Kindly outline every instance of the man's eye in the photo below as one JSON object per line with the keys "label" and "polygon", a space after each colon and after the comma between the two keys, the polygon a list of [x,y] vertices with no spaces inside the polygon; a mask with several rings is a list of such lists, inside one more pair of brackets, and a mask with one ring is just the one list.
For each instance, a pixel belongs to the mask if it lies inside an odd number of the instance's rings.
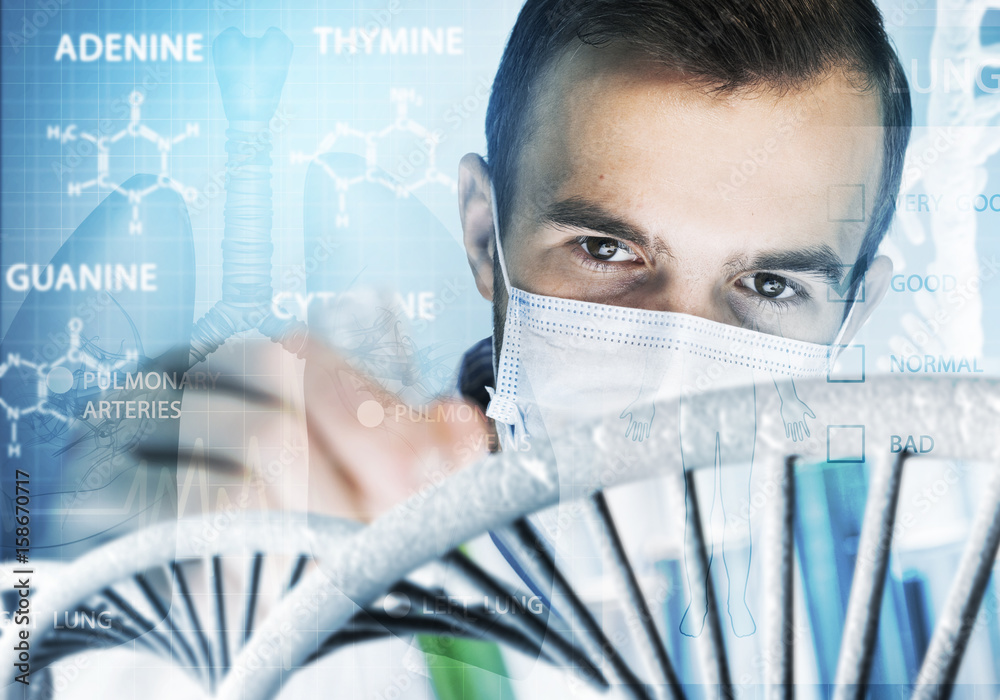
{"label": "man's eye", "polygon": [[624,243],[614,238],[586,237],[581,245],[588,254],[598,260],[608,262],[624,262],[635,261],[639,257]]}
{"label": "man's eye", "polygon": [[796,296],[796,291],[786,278],[771,273],[759,272],[741,279],[741,283],[745,286],[754,290],[760,295],[769,299],[786,299]]}

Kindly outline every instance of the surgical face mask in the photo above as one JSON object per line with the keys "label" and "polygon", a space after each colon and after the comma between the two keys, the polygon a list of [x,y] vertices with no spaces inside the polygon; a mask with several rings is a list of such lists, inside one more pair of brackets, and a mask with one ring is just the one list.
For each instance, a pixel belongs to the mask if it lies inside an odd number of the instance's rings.
{"label": "surgical face mask", "polygon": [[[678,313],[627,308],[533,294],[511,286],[502,248],[494,193],[493,208],[496,251],[508,298],[502,347],[497,360],[496,386],[486,414],[508,428],[498,425],[503,449],[528,449],[531,440],[545,433],[553,440],[567,426],[592,417],[616,414],[621,418],[620,429],[638,444],[658,429],[655,406],[664,401],[683,402],[685,398],[701,392],[756,386],[781,393],[782,416],[790,442],[808,437],[814,416],[806,401],[787,380],[825,375],[832,360],[831,348],[838,347],[843,328],[833,346],[828,346],[793,340]],[[691,459],[707,458],[698,450],[690,450]],[[748,417],[749,430],[754,418]]]}

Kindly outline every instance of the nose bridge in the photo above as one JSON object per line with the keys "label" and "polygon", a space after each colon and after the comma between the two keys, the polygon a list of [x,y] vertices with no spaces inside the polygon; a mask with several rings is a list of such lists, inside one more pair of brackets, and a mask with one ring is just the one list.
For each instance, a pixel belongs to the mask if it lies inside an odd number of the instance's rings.
{"label": "nose bridge", "polygon": [[684,314],[721,322],[726,320],[721,291],[717,279],[704,270],[695,272],[677,265],[672,260],[657,276],[654,289],[648,291],[648,307],[653,310]]}

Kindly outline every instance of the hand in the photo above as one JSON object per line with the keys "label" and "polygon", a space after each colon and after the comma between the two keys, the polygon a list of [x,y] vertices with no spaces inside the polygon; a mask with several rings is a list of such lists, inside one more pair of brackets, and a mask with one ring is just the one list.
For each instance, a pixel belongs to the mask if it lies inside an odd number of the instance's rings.
{"label": "hand", "polygon": [[315,343],[306,354],[303,419],[308,427],[309,453],[310,511],[320,510],[367,521],[486,455],[496,439],[482,412],[465,400],[444,398],[434,400],[422,406],[411,406],[401,397],[383,388],[379,381],[350,363],[337,351]]}
{"label": "hand", "polygon": [[628,426],[625,433],[626,437],[630,436],[635,441],[640,442],[651,434],[651,425],[655,412],[655,405],[648,402],[639,403],[639,398],[622,411],[620,418],[628,421]]}
{"label": "hand", "polygon": [[786,437],[791,438],[794,442],[803,441],[811,435],[805,417],[816,418],[814,413],[799,397],[795,396],[789,400],[782,399],[780,407],[780,414],[785,427]]}
{"label": "hand", "polygon": [[[250,509],[314,512],[369,522],[413,495],[422,493],[487,454],[497,441],[481,410],[460,399],[441,398],[413,407],[317,338],[307,340],[303,391],[292,388],[300,382],[297,367],[278,344],[231,340],[213,358],[211,391],[184,391],[185,409],[197,416],[207,416],[203,424],[190,420],[181,427],[182,480],[207,479],[222,498],[199,499],[195,487],[177,508],[187,513],[226,507],[231,503]],[[280,368],[280,374],[243,377],[244,366]],[[208,450],[203,446],[210,435],[238,436]],[[190,474],[208,468],[209,475]],[[192,372],[207,371],[207,367],[197,366]],[[250,447],[245,446],[244,434],[251,439]]]}

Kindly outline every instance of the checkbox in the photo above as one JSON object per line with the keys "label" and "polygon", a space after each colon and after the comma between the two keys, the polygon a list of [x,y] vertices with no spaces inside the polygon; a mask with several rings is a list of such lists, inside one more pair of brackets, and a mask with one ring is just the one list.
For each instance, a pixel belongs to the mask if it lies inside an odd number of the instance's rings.
{"label": "checkbox", "polygon": [[864,303],[865,299],[866,280],[862,277],[858,286],[853,292],[849,283],[854,265],[840,265],[842,284],[831,283],[827,285],[827,301],[837,303],[854,302]]}
{"label": "checkbox", "polygon": [[865,379],[865,345],[832,345],[833,350],[839,351],[832,366],[828,369],[827,382],[832,383],[863,383]]}
{"label": "checkbox", "polygon": [[846,222],[865,222],[865,185],[860,183],[855,185],[828,185],[828,220]]}
{"label": "checkbox", "polygon": [[828,425],[827,430],[827,463],[865,463],[865,425]]}

